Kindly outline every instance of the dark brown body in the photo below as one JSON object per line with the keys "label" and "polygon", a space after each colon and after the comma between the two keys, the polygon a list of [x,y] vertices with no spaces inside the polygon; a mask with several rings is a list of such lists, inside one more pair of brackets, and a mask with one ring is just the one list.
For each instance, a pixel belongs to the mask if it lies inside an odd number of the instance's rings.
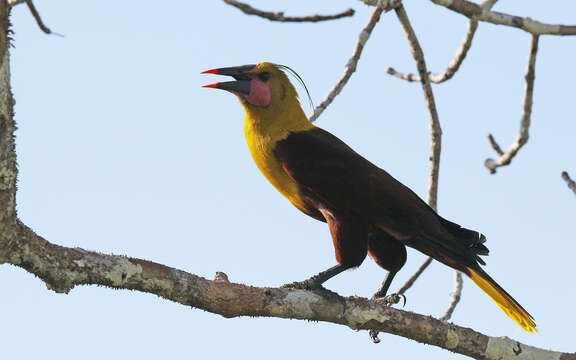
{"label": "dark brown body", "polygon": [[478,263],[484,263],[477,255],[488,255],[488,250],[483,244],[484,236],[477,232],[463,228],[442,218],[413,192],[390,175],[358,154],[335,136],[319,128],[294,133],[276,144],[274,154],[284,169],[299,185],[300,195],[306,204],[307,214],[319,220],[328,222],[333,239],[338,263],[346,267],[360,266],[368,252],[381,267],[396,273],[404,264],[406,259],[405,245],[412,247],[460,271],[467,272],[466,267],[479,268]]}
{"label": "dark brown body", "polygon": [[313,125],[302,111],[294,88],[283,71],[288,67],[264,62],[259,64],[208,70],[204,73],[232,76],[236,81],[215,83],[206,86],[233,92],[239,99],[245,110],[244,131],[250,153],[259,169],[275,188],[297,208],[314,218],[328,223],[331,232],[338,264],[304,281],[290,284],[290,286],[311,289],[321,287],[324,282],[349,268],[359,266],[368,254],[382,267],[389,271],[380,289],[373,296],[377,298],[384,297],[396,273],[406,262],[406,245],[414,248],[453,268],[465,273],[498,304],[502,310],[528,332],[536,331],[533,319],[528,312],[487,274],[479,266],[485,264],[479,255],[488,255],[488,250],[483,244],[486,238],[478,232],[464,228],[441,217],[414,193],[383,170],[369,162],[333,135]]}

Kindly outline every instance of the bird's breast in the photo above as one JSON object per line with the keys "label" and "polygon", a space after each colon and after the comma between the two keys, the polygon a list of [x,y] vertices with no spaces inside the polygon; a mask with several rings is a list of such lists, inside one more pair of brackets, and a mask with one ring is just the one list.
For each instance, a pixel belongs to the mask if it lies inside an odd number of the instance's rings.
{"label": "bird's breast", "polygon": [[281,138],[272,134],[264,134],[247,121],[244,127],[245,136],[249,150],[254,161],[259,169],[272,185],[296,207],[303,212],[308,213],[305,203],[300,194],[298,184],[290,177],[286,173],[277,159],[274,154],[274,149],[276,144]]}

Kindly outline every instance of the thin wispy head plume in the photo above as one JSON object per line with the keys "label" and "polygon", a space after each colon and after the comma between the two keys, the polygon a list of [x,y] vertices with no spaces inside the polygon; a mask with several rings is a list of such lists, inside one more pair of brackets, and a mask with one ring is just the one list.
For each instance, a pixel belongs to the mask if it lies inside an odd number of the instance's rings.
{"label": "thin wispy head plume", "polygon": [[275,64],[275,65],[291,74],[295,77],[305,90],[312,110],[314,110],[314,105],[310,94],[307,88],[305,83],[298,73],[294,70],[288,66],[279,64]]}

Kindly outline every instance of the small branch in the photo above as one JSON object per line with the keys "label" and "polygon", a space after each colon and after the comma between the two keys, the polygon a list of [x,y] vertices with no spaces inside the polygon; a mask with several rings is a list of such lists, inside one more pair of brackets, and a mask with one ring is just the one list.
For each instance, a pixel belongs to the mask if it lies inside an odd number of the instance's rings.
{"label": "small branch", "polygon": [[[405,80],[411,82],[420,82],[421,79],[419,75],[411,73],[405,73],[399,72],[392,67],[386,67],[385,72],[400,79]],[[429,74],[429,78],[431,82],[432,81],[432,77],[438,74]]]}
{"label": "small branch", "polygon": [[[456,55],[443,73],[437,74],[429,74],[430,81],[434,83],[442,83],[452,78],[459,69],[465,58],[470,48],[478,26],[478,21],[476,17],[472,17],[469,22],[467,31],[464,39]],[[406,74],[396,71],[393,67],[388,67],[385,71],[389,74],[408,81],[420,81],[420,76],[416,74]],[[484,0],[479,6],[486,10],[490,10],[498,0]]]}
{"label": "small branch", "polygon": [[439,319],[442,321],[448,321],[451,317],[455,309],[461,298],[462,288],[463,290],[463,284],[462,275],[459,271],[454,271],[454,281],[455,279],[454,289],[451,295],[451,300],[448,307],[443,315]]}
{"label": "small branch", "polygon": [[527,143],[529,136],[529,130],[531,119],[533,100],[533,93],[535,77],[535,67],[536,57],[538,50],[538,45],[539,35],[532,35],[531,45],[530,50],[528,63],[525,78],[526,82],[523,106],[523,111],[519,135],[517,137],[514,143],[513,142],[504,154],[491,134],[489,134],[489,140],[492,146],[500,156],[497,160],[489,158],[485,160],[485,165],[491,174],[495,174],[498,167],[509,165],[512,160],[520,149]]}
{"label": "small branch", "polygon": [[533,20],[528,17],[521,17],[493,11],[486,11],[482,9],[480,5],[474,3],[466,0],[430,0],[435,4],[443,6],[451,10],[461,14],[471,19],[476,18],[480,21],[489,22],[495,24],[519,28],[534,35],[550,34],[551,35],[576,35],[576,25],[548,24]]}
{"label": "small branch", "polygon": [[287,22],[318,22],[337,19],[353,16],[355,12],[353,9],[349,9],[343,12],[333,15],[315,15],[299,17],[292,17],[284,16],[284,12],[269,12],[256,9],[247,4],[232,0],[222,0],[226,3],[239,9],[246,14],[258,16],[272,21]]}
{"label": "small branch", "polygon": [[566,181],[568,188],[571,189],[576,195],[576,182],[570,178],[569,174],[565,171],[563,171],[561,175],[562,179],[565,181]]}
{"label": "small branch", "polygon": [[391,9],[399,2],[395,1],[389,1],[383,6],[377,6],[372,13],[367,24],[360,33],[351,57],[346,64],[344,73],[333,87],[325,98],[316,108],[310,117],[310,121],[314,122],[327,107],[331,104],[334,99],[342,90],[347,83],[351,76],[355,71],[360,57],[366,43],[370,37],[372,32],[382,13]]}
{"label": "small branch", "polygon": [[412,54],[417,66],[418,72],[421,78],[421,82],[430,118],[431,148],[431,154],[430,158],[431,164],[429,188],[428,189],[428,204],[435,210],[437,210],[437,198],[438,188],[439,168],[441,148],[441,140],[442,132],[433,93],[429,79],[427,75],[428,73],[423,52],[415,33],[410,23],[403,5],[401,5],[395,8],[396,14],[402,25],[410,44]]}
{"label": "small branch", "polygon": [[[436,107],[425,61],[424,54],[402,4],[395,9],[397,16],[400,21],[408,39],[413,57],[416,63],[426,102],[430,118],[431,150],[431,157],[430,155],[431,166],[429,178],[428,199],[428,204],[435,210],[437,210],[437,201],[440,159],[441,149],[441,140],[442,132]],[[397,293],[403,293],[410,288],[432,261],[432,257],[428,257],[420,267],[400,289]]]}
{"label": "small branch", "polygon": [[488,139],[492,147],[496,152],[497,154],[501,156],[505,154],[504,153],[499,145],[490,132],[488,135]]}
{"label": "small branch", "polygon": [[26,2],[26,0],[8,0],[7,2],[8,6],[12,7],[19,4]]}
{"label": "small branch", "polygon": [[415,282],[424,271],[431,263],[433,259],[432,257],[428,257],[421,265],[417,270],[405,283],[397,292],[399,294],[404,294]]}
{"label": "small branch", "polygon": [[37,10],[32,0],[24,0],[26,3],[32,15],[36,21],[38,26],[44,33],[48,34],[52,34],[52,32],[43,22],[38,11]]}
{"label": "small branch", "polygon": [[37,235],[23,224],[18,223],[16,236],[5,243],[0,242],[0,262],[12,263],[36,275],[44,281],[51,290],[66,293],[78,285],[101,285],[117,289],[135,290],[156,295],[175,302],[221,315],[227,318],[243,316],[270,317],[328,322],[343,325],[356,330],[366,330],[373,329],[401,336],[471,357],[491,360],[502,359],[518,359],[517,353],[519,346],[525,358],[551,358],[576,359],[576,354],[561,353],[535,348],[505,337],[490,337],[470,329],[411,312],[395,309],[361,297],[342,297],[330,291],[308,291],[296,289],[255,287],[229,282],[226,275],[217,273],[217,279],[213,281],[173,268],[146,260],[114,255],[108,255],[76,248],[63,247],[52,244]]}

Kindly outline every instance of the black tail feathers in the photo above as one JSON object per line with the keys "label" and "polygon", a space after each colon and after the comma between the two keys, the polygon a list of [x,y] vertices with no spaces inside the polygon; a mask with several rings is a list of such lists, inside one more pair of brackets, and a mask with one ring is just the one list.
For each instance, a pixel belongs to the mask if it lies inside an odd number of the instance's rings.
{"label": "black tail feathers", "polygon": [[486,265],[485,261],[479,256],[486,256],[489,254],[489,250],[484,244],[486,241],[486,237],[482,234],[476,231],[464,228],[457,224],[440,217],[439,217],[442,224],[445,228],[457,238],[465,243],[472,252],[477,262],[482,265]]}

